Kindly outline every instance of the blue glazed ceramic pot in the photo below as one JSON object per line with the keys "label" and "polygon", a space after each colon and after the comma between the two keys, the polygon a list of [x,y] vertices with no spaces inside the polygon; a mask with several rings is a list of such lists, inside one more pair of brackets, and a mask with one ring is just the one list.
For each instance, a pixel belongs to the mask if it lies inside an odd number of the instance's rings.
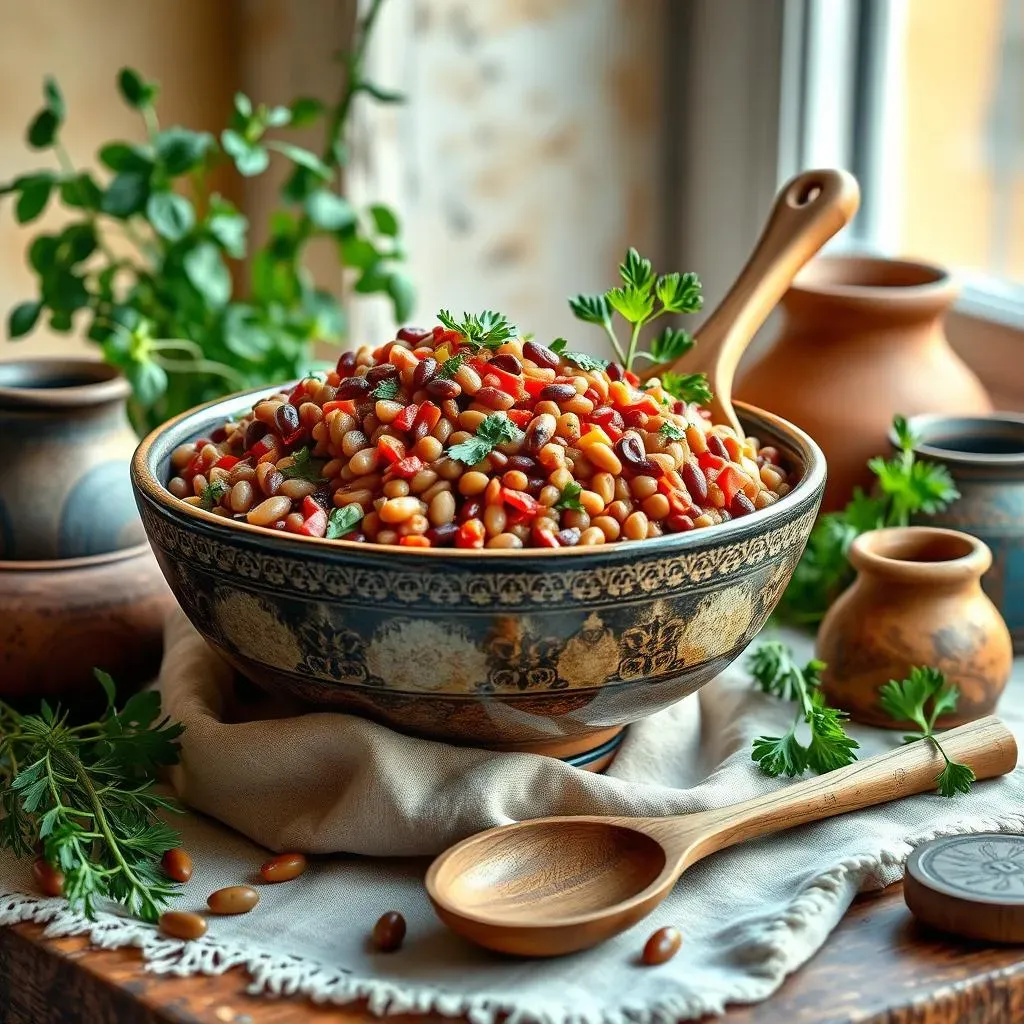
{"label": "blue glazed ceramic pot", "polygon": [[479,550],[409,549],[285,535],[223,518],[177,500],[165,488],[174,447],[204,435],[276,389],[261,389],[201,407],[169,422],[144,439],[133,460],[132,477],[143,522],[169,584],[188,616],[205,638],[245,675],[266,689],[373,718],[403,732],[482,747],[530,750],[568,758],[605,745],[627,724],[666,707],[713,679],[740,654],[767,619],[788,583],[813,524],[825,483],[824,458],[814,442],[790,423],[750,407],[739,410],[749,431],[779,448],[802,477],[791,493],[771,507],[715,527],[650,540],[566,549]]}
{"label": "blue glazed ceramic pot", "polygon": [[982,586],[1006,620],[1017,654],[1024,650],[1024,414],[994,413],[988,416],[966,417],[923,415],[911,418],[910,427],[921,439],[914,451],[920,456],[947,466],[962,496],[944,512],[921,518],[921,524],[947,527],[968,533],[983,541],[992,550],[993,566],[983,579]]}
{"label": "blue glazed ceramic pot", "polygon": [[128,464],[138,439],[128,422],[125,405],[131,389],[117,371],[99,362],[82,360],[40,359],[0,364],[0,561],[49,560],[90,557],[135,546],[146,540],[131,492]]}

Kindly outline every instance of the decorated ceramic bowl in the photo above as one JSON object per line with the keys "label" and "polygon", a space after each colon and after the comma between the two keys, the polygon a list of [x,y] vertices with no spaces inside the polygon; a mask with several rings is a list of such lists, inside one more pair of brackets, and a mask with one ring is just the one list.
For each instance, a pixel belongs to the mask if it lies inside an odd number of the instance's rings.
{"label": "decorated ceramic bowl", "polygon": [[780,418],[752,407],[738,406],[746,431],[777,447],[801,477],[790,493],[769,507],[717,526],[645,540],[593,547],[506,550],[408,549],[279,533],[214,515],[174,498],[166,488],[173,448],[204,435],[276,389],[261,389],[207,404],[168,422],[144,439],[132,461],[132,479],[143,522],[165,576],[184,610],[203,636],[248,678],[270,691],[281,691],[318,705],[368,716],[406,733],[482,747],[529,750],[566,758],[608,746],[626,724],[650,715],[695,691],[731,664],[762,626],[789,582],[813,524],[825,483],[825,458],[809,436]]}

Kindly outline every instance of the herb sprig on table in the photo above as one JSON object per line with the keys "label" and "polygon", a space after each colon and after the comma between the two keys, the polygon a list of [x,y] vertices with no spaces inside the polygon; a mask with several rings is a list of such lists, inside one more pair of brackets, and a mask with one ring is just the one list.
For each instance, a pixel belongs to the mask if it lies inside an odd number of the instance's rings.
{"label": "herb sprig on table", "polygon": [[154,921],[177,889],[160,868],[160,857],[181,842],[178,833],[161,820],[159,813],[178,810],[175,804],[152,790],[159,769],[177,763],[182,726],[160,717],[160,697],[154,690],[136,693],[116,711],[114,683],[108,674],[94,670],[107,696],[107,708],[97,721],[73,726],[64,713],[43,701],[39,714],[23,714],[0,702],[0,844],[20,856],[35,856],[40,845],[44,859],[63,873],[65,897],[92,917],[96,898],[112,898],[146,921]]}
{"label": "herb sprig on table", "polygon": [[[801,667],[787,645],[779,641],[764,641],[752,654],[749,665],[754,681],[765,693],[797,704],[797,712],[789,729],[782,737],[760,736],[752,742],[752,758],[764,773],[773,777],[783,774],[793,778],[809,770],[821,775],[854,762],[859,744],[845,732],[846,713],[829,707],[820,690],[821,676],[826,664],[814,658]],[[946,797],[969,792],[976,776],[969,766],[952,761],[947,755],[935,733],[935,722],[943,713],[955,710],[959,699],[959,688],[947,681],[942,671],[929,667],[914,667],[906,680],[890,682],[880,689],[879,702],[883,710],[897,722],[909,721],[918,726],[919,731],[904,735],[904,742],[929,741],[944,758],[945,766],[936,778],[937,792]],[[804,744],[797,735],[806,723],[809,742]]]}
{"label": "herb sprig on table", "polygon": [[792,622],[808,624],[819,622],[834,601],[852,581],[854,574],[847,557],[850,546],[859,534],[883,527],[906,526],[914,514],[934,514],[945,509],[959,494],[948,471],[944,466],[918,459],[913,450],[917,440],[902,415],[892,421],[900,450],[892,459],[874,458],[867,465],[878,481],[870,496],[858,488],[845,510],[821,516],[813,529],[802,557],[779,605],[778,616]]}

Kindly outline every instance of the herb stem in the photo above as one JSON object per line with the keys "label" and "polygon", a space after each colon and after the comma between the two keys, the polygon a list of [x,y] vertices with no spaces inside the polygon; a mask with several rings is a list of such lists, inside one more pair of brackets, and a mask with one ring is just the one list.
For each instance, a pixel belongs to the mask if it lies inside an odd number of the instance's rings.
{"label": "herb stem", "polygon": [[603,327],[610,340],[616,355],[619,361],[625,369],[630,369],[626,356],[615,334],[610,322],[604,320]]}
{"label": "herb stem", "polygon": [[641,329],[645,322],[641,320],[633,325],[628,349],[625,362],[625,370],[631,370],[635,355]]}

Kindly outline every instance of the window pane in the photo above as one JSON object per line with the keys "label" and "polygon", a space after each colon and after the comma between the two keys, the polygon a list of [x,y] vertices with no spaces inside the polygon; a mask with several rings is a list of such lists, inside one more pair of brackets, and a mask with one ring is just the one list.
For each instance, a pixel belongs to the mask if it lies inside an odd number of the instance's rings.
{"label": "window pane", "polygon": [[895,65],[902,78],[903,117],[895,142],[899,147],[900,199],[891,206],[898,220],[898,250],[942,263],[1024,284],[1024,0],[906,0]]}

